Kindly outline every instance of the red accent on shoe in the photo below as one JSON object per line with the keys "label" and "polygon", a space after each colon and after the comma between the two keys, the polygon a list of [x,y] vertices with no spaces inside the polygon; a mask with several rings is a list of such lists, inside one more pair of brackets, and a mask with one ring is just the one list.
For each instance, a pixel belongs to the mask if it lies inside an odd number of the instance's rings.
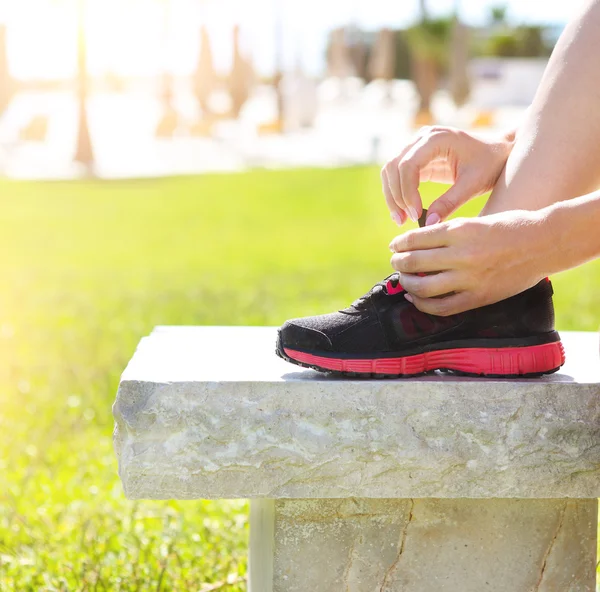
{"label": "red accent on shoe", "polygon": [[401,292],[405,290],[404,289],[399,282],[395,286],[393,285],[391,280],[388,280],[386,287],[387,292],[389,295],[393,295]]}
{"label": "red accent on shoe", "polygon": [[482,375],[509,376],[543,373],[555,370],[565,363],[564,349],[560,341],[541,345],[518,347],[496,348],[469,348],[438,350],[410,356],[393,358],[347,359],[321,356],[284,348],[285,354],[294,360],[326,370],[371,374],[414,375],[440,369],[453,370]]}

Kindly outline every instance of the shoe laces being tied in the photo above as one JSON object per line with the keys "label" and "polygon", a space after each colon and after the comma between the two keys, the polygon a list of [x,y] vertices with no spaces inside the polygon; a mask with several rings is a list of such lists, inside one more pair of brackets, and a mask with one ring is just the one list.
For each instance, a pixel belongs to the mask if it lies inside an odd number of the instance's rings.
{"label": "shoe laces being tied", "polygon": [[[358,309],[363,308],[365,303],[375,294],[385,290],[385,294],[392,295],[405,291],[399,281],[399,273],[396,272],[374,285],[371,290],[351,304],[352,307]],[[423,208],[422,213],[418,221],[419,228],[423,228],[426,224],[426,221],[428,213],[427,209]],[[421,273],[417,275],[422,276],[427,274]]]}
{"label": "shoe laces being tied", "polygon": [[364,308],[364,306],[369,299],[374,295],[383,292],[389,295],[398,294],[404,290],[399,281],[399,273],[396,272],[387,277],[383,280],[377,283],[365,294],[352,303],[351,307],[358,309]]}

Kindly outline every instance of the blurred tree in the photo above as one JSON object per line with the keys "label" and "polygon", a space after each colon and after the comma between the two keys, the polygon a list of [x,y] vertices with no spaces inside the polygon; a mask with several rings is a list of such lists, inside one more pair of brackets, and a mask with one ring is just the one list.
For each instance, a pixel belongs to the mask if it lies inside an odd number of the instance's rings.
{"label": "blurred tree", "polygon": [[448,68],[448,49],[452,27],[452,19],[446,18],[437,19],[427,19],[406,30],[406,39],[410,49],[411,57],[411,72],[420,100],[419,109],[415,119],[415,125],[430,125],[433,121],[433,116],[431,112],[431,100],[434,93],[437,89],[442,75]]}
{"label": "blurred tree", "polygon": [[89,90],[89,82],[87,72],[87,58],[85,32],[85,16],[86,0],[79,0],[78,21],[78,74],[77,78],[78,92],[79,116],[77,142],[75,160],[85,165],[88,171],[91,172],[93,167],[94,159],[93,151],[89,129],[87,110],[87,101]]}
{"label": "blurred tree", "polygon": [[507,5],[497,5],[491,7],[489,16],[490,22],[490,28],[479,43],[474,48],[474,54],[498,57],[548,57],[552,51],[554,43],[549,41],[545,35],[544,27],[533,25],[523,25],[515,27],[510,26],[507,20]]}
{"label": "blurred tree", "polygon": [[499,57],[515,57],[518,53],[517,40],[514,34],[509,31],[504,31],[491,35],[484,45],[484,55]]}
{"label": "blurred tree", "polygon": [[2,115],[8,106],[12,98],[14,91],[14,83],[10,73],[7,51],[7,30],[6,25],[0,25],[0,116]]}
{"label": "blurred tree", "polygon": [[519,55],[522,57],[546,57],[550,55],[554,46],[546,42],[544,35],[544,29],[539,26],[528,26],[524,25],[517,28],[516,32],[519,48]]}
{"label": "blurred tree", "polygon": [[468,73],[469,45],[469,29],[462,23],[456,14],[452,27],[449,72],[449,90],[455,104],[460,107],[467,101],[470,91],[470,83]]}
{"label": "blurred tree", "polygon": [[[327,71],[328,76],[344,77],[351,75],[357,76],[368,82],[372,81],[374,72],[372,68],[374,56],[379,38],[379,34],[368,32],[355,28],[351,28],[345,31],[348,45],[340,43],[340,33],[343,29],[336,29],[330,32],[326,49]],[[408,79],[411,75],[411,54],[406,38],[406,30],[396,30],[391,32],[393,38],[391,43],[394,48],[394,54],[391,61],[394,65],[391,77],[395,79]]]}
{"label": "blurred tree", "polygon": [[507,6],[505,5],[497,5],[490,8],[490,17],[492,26],[503,26],[506,24]]}
{"label": "blurred tree", "polygon": [[546,41],[544,37],[544,29],[539,26],[522,25],[513,29],[507,28],[492,34],[489,38],[484,41],[481,53],[484,55],[498,57],[548,57],[551,53],[553,48],[553,44]]}
{"label": "blurred tree", "polygon": [[396,37],[395,46],[396,50],[395,61],[395,78],[400,79],[407,79],[411,78],[411,53],[407,38],[406,31],[400,30],[396,32]]}

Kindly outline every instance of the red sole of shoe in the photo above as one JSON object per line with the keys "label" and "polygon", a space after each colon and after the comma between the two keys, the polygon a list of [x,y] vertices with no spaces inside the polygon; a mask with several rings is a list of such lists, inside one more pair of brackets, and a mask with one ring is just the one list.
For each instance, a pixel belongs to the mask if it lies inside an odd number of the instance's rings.
{"label": "red sole of shoe", "polygon": [[320,370],[358,374],[416,375],[435,370],[449,370],[471,374],[500,377],[507,376],[538,375],[555,371],[565,363],[564,349],[560,341],[540,345],[520,347],[492,348],[469,348],[438,350],[404,357],[361,359],[327,357],[284,348],[285,355],[294,361]]}

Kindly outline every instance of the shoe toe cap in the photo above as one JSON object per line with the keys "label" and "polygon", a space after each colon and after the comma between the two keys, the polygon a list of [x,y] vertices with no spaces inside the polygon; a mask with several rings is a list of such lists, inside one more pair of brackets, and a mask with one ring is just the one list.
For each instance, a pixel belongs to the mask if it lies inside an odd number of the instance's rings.
{"label": "shoe toe cap", "polygon": [[284,348],[319,351],[332,351],[332,342],[327,335],[313,327],[309,327],[304,324],[302,319],[293,319],[285,323],[280,330],[281,343]]}

